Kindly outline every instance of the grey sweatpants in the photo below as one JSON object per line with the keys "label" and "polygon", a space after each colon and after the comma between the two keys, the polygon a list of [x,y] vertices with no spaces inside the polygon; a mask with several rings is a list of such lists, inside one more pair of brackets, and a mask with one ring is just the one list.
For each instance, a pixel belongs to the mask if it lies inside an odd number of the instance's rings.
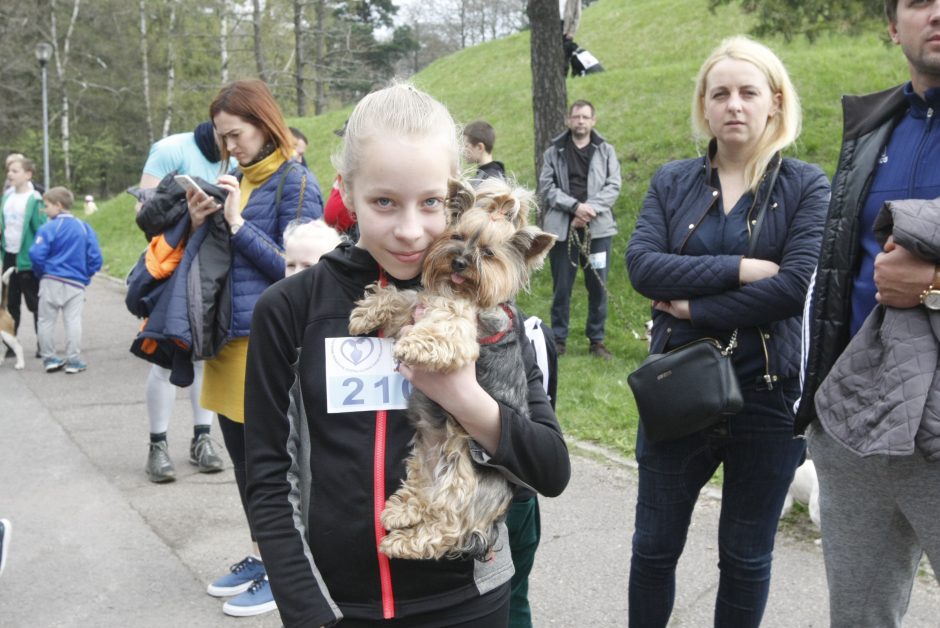
{"label": "grey sweatpants", "polygon": [[920,452],[909,455],[879,455],[861,457],[842,445],[825,432],[817,422],[807,432],[809,450],[819,476],[822,540],[830,600],[830,628],[899,628],[907,609],[918,565],[925,551],[935,572],[940,579],[940,462],[928,462]]}
{"label": "grey sweatpants", "polygon": [[40,354],[43,359],[55,357],[54,330],[59,311],[62,311],[65,330],[66,346],[66,358],[71,359],[78,358],[80,351],[82,328],[81,324],[83,307],[85,300],[85,290],[72,285],[53,279],[44,278],[40,280],[38,314],[38,327],[37,331]]}

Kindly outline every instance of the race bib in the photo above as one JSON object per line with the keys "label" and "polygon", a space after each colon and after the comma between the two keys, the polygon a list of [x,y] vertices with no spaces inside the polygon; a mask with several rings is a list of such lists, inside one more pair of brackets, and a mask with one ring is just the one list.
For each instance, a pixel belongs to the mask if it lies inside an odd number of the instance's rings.
{"label": "race bib", "polygon": [[325,338],[327,413],[336,413],[400,409],[406,408],[411,391],[411,384],[395,370],[396,364],[392,354],[393,341],[389,339],[368,337]]}
{"label": "race bib", "polygon": [[606,267],[607,255],[605,250],[600,252],[594,253],[589,255],[589,263],[592,268],[597,269],[603,269]]}
{"label": "race bib", "polygon": [[599,63],[598,59],[591,53],[586,50],[582,50],[576,53],[578,58],[585,70],[589,69]]}

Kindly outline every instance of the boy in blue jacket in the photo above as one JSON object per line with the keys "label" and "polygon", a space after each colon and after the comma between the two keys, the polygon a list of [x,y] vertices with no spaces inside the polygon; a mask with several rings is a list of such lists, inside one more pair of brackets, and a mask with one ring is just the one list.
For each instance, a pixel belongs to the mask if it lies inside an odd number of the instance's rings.
{"label": "boy in blue jacket", "polygon": [[[81,320],[85,298],[84,291],[92,276],[102,267],[102,255],[95,232],[90,226],[73,216],[70,211],[74,198],[73,194],[65,187],[53,187],[44,194],[45,212],[50,220],[37,231],[35,242],[29,251],[34,273],[39,278],[38,339],[44,370],[51,372],[64,368],[66,373],[79,373],[88,367],[80,356]],[[63,313],[66,338],[66,361],[55,355],[54,330],[59,311]]]}

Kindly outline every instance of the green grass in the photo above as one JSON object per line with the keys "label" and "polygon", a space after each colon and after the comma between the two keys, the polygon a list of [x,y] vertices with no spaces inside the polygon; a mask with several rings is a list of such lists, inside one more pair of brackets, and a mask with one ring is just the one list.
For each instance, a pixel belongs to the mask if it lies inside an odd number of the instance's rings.
{"label": "green grass", "polygon": [[[615,209],[621,231],[615,239],[609,283],[610,301],[607,344],[617,357],[607,364],[589,358],[583,334],[586,294],[580,279],[574,290],[569,354],[561,360],[558,413],[566,433],[632,454],[635,434],[636,412],[625,378],[645,354],[645,344],[635,339],[649,315],[648,303],[631,290],[622,260],[629,236],[652,173],[666,161],[700,154],[689,128],[689,106],[694,78],[701,62],[723,37],[748,31],[750,20],[729,6],[710,14],[706,0],[679,0],[667,4],[654,0],[600,0],[584,10],[578,41],[600,59],[607,72],[568,81],[569,100],[585,97],[596,105],[599,131],[616,147],[622,167],[623,190]],[[494,125],[498,136],[495,154],[527,186],[535,183],[528,33],[522,33],[441,58],[413,78],[416,84],[442,100],[461,123],[484,117]],[[787,64],[804,106],[804,133],[790,155],[821,165],[830,175],[835,168],[841,133],[841,93],[867,93],[905,81],[908,69],[899,50],[885,46],[880,32],[854,37],[823,37],[814,46],[802,41],[765,40]],[[132,220],[132,198],[104,203],[92,222],[105,242],[105,254],[112,273],[122,277],[144,244]],[[335,176],[329,158],[340,140],[333,134],[348,114],[348,109],[313,118],[290,120],[304,131],[311,143],[306,156],[326,192]],[[526,312],[549,319],[550,279],[547,269],[536,276],[531,293],[519,299]]]}
{"label": "green grass", "polygon": [[99,204],[99,211],[86,218],[81,211],[76,212],[78,216],[84,218],[95,230],[99,239],[104,260],[103,271],[115,277],[124,278],[136,262],[147,244],[145,237],[135,224],[135,209],[136,199],[126,192]]}

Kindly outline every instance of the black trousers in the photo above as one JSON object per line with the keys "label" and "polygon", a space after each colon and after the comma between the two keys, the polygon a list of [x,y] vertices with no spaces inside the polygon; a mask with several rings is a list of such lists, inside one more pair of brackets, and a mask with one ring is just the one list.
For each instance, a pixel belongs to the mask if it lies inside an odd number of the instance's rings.
{"label": "black trousers", "polygon": [[234,421],[223,415],[218,414],[218,419],[226,449],[233,464],[233,468],[237,486],[245,515],[248,523],[252,541],[256,540],[252,527],[248,507],[246,489],[247,478],[246,473],[246,457],[244,424]]}
{"label": "black trousers", "polygon": [[[31,271],[14,271],[10,278],[8,289],[8,310],[14,320],[17,332],[21,318],[21,301],[25,300],[27,309],[33,314],[34,324],[34,330],[38,332],[38,316],[39,282]],[[5,252],[3,256],[3,270],[16,266],[16,260],[17,254]]]}

